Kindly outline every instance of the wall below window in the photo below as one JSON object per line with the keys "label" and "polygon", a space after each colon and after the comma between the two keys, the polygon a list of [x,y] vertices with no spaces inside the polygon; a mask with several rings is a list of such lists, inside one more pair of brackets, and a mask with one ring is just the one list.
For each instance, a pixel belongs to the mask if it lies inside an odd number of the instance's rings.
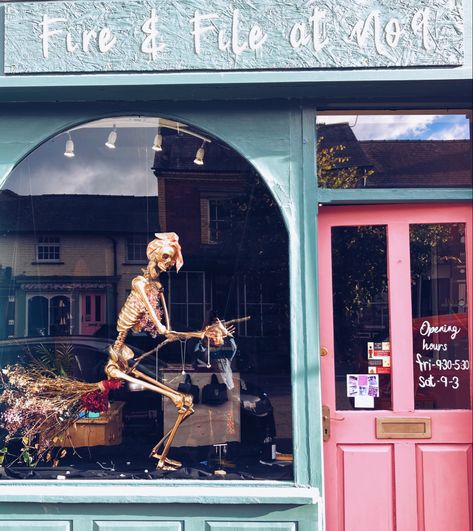
{"label": "wall below window", "polygon": [[9,514],[6,520],[0,514],[0,530],[5,531],[22,531],[29,529],[36,531],[142,531],[146,530],[161,531],[241,531],[245,530],[260,531],[313,531],[321,526],[318,516],[318,505],[293,506],[289,505],[214,505],[194,504],[190,505],[174,504],[170,505],[94,504],[25,504],[1,504],[1,514]]}

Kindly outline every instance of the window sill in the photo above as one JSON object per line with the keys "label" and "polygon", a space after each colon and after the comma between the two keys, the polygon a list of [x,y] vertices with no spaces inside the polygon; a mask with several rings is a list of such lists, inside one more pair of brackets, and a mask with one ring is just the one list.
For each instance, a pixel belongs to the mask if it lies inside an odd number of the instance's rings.
{"label": "window sill", "polygon": [[320,502],[320,493],[316,487],[301,487],[273,482],[255,483],[242,482],[235,486],[233,482],[215,481],[210,486],[208,482],[185,481],[185,485],[171,481],[159,482],[142,481],[138,480],[131,483],[108,481],[83,481],[73,484],[66,481],[5,481],[0,484],[0,502],[67,503],[176,503],[189,504],[193,503],[206,504],[261,504],[314,505]]}
{"label": "window sill", "polygon": [[64,262],[62,261],[57,261],[53,260],[49,261],[46,260],[42,261],[34,261],[30,263],[33,265],[64,265]]}

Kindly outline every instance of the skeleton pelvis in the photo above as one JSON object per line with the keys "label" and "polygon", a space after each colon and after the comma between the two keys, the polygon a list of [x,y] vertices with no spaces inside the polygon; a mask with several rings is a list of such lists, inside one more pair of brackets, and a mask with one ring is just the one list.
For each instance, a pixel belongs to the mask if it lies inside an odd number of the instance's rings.
{"label": "skeleton pelvis", "polygon": [[134,357],[134,354],[131,348],[124,344],[118,349],[114,348],[113,344],[109,347],[109,351],[110,357],[112,360],[117,359],[122,360],[126,362]]}

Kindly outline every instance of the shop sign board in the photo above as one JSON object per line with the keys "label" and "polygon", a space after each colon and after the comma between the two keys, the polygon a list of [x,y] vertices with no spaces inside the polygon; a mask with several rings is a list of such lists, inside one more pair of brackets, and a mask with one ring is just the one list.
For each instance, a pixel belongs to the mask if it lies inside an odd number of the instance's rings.
{"label": "shop sign board", "polygon": [[400,2],[381,0],[295,0],[283,2],[272,0],[186,0],[125,0],[91,1],[68,1],[11,3],[5,6],[4,57],[4,74],[123,72],[224,71],[364,68],[434,66],[457,66],[463,64],[463,13],[461,0],[407,0]]}

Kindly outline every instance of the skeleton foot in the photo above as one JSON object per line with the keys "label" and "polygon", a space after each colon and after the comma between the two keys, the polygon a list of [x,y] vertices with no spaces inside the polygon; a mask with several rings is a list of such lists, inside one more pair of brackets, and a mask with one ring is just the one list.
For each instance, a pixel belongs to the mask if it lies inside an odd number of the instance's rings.
{"label": "skeleton foot", "polygon": [[182,463],[178,461],[167,458],[167,457],[163,459],[162,456],[156,453],[154,453],[150,456],[153,458],[158,459],[157,469],[162,470],[176,470],[182,467]]}

